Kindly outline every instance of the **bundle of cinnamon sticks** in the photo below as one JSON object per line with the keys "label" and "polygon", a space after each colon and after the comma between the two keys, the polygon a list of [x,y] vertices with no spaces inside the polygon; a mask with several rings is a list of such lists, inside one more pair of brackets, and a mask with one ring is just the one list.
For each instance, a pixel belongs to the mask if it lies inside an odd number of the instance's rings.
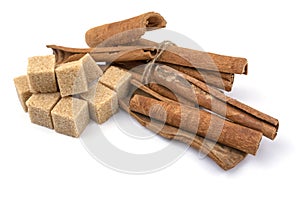
{"label": "bundle of cinnamon sticks", "polygon": [[57,64],[78,60],[88,52],[104,71],[112,65],[126,70],[132,74],[131,87],[127,92],[127,97],[119,100],[119,105],[142,125],[165,138],[181,141],[206,154],[225,170],[233,168],[249,154],[255,155],[264,136],[274,141],[278,130],[279,120],[246,105],[224,94],[223,91],[231,91],[235,74],[247,74],[248,68],[247,59],[243,58],[221,55],[180,47],[169,41],[159,43],[141,38],[145,32],[166,27],[166,20],[158,13],[150,12],[129,19],[92,28],[86,32],[86,42],[90,48],[72,48],[54,45],[47,45],[48,48],[52,48]]}

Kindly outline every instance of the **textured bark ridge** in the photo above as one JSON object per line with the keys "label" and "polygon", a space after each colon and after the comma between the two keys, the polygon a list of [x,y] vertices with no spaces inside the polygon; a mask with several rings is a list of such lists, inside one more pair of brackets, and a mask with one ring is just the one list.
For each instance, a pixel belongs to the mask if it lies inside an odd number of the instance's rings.
{"label": "textured bark ridge", "polygon": [[160,14],[153,12],[149,12],[144,14],[128,19],[96,27],[93,28],[87,31],[85,36],[86,42],[90,47],[95,47],[99,45],[101,46],[114,45],[118,45],[127,43],[135,41],[139,39],[145,32],[149,30],[153,30],[165,27],[167,22],[165,20]]}
{"label": "textured bark ridge", "polygon": [[211,158],[218,165],[224,170],[228,170],[234,167],[239,163],[245,158],[247,154],[233,148],[225,146],[221,144],[213,142],[202,137],[188,132],[166,124],[162,124],[162,123],[158,121],[152,120],[148,117],[135,112],[131,112],[129,108],[125,101],[119,101],[121,108],[127,112],[138,121],[141,125],[163,137],[169,139],[173,139],[187,144]]}

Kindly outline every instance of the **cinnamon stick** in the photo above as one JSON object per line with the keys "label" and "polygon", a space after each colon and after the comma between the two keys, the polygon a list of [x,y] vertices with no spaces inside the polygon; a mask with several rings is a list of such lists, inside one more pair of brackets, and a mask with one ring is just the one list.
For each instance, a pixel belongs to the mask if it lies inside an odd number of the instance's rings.
{"label": "cinnamon stick", "polygon": [[167,22],[165,20],[159,13],[149,12],[144,14],[128,19],[96,27],[91,29],[87,31],[85,36],[86,42],[90,47],[95,47],[99,45],[106,46],[118,45],[127,43],[132,42],[139,39],[146,31],[153,30],[165,27]]}
{"label": "cinnamon stick", "polygon": [[[161,65],[154,70],[153,79],[158,83],[174,91],[195,103],[197,103],[201,106],[225,117],[233,121],[234,122],[262,132],[265,136],[273,140],[276,136],[279,124],[278,120],[270,116],[248,106],[240,102],[225,95],[218,90],[213,88],[198,80],[185,74],[164,65]],[[186,80],[187,81],[191,82],[194,86],[186,84]],[[176,79],[176,84],[173,83]],[[173,81],[167,81],[172,79]]]}
{"label": "cinnamon stick", "polygon": [[233,123],[223,119],[206,111],[181,105],[165,102],[159,101],[151,98],[138,95],[134,95],[130,102],[130,110],[150,117],[150,110],[151,112],[151,117],[152,117],[160,121],[166,120],[167,124],[174,126],[193,133],[195,130],[197,134],[230,147],[235,148],[246,153],[255,155],[258,149],[260,141],[262,137],[261,133],[252,129]]}
{"label": "cinnamon stick", "polygon": [[204,69],[208,70],[217,71],[228,73],[243,74],[247,74],[247,60],[244,58],[234,57],[204,52],[186,48],[173,46],[169,46],[165,52],[161,55],[158,61],[168,63],[180,65],[188,67]]}
{"label": "cinnamon stick", "polygon": [[184,67],[179,65],[169,64],[165,64],[181,72],[193,77],[206,83],[210,85],[226,91],[231,91],[233,84],[234,78],[234,74],[222,73],[213,72],[205,70],[199,70],[187,67]]}
{"label": "cinnamon stick", "polygon": [[[173,46],[169,46],[161,55],[157,60],[159,62],[174,64],[191,68],[196,68],[224,73],[228,73],[247,74],[247,60],[243,58],[234,57],[226,56],[189,49]],[[87,53],[90,53],[95,60],[100,62],[107,61],[111,62],[124,61],[149,60],[154,58],[159,50],[158,47],[148,46],[128,46],[106,47],[101,47],[93,49],[91,48],[73,48],[65,47],[54,45],[47,45],[47,47],[52,49],[57,58],[57,64],[65,62],[73,61],[80,58]]]}
{"label": "cinnamon stick", "polygon": [[77,60],[84,56],[85,54],[90,53],[93,58],[96,62],[110,62],[125,61],[146,60],[153,59],[157,53],[157,49],[150,47],[144,47],[126,46],[112,47],[90,48],[73,48],[54,45],[47,45],[47,47],[52,49],[54,54],[56,57],[56,63],[59,64]]}
{"label": "cinnamon stick", "polygon": [[228,170],[233,168],[245,158],[247,154],[243,152],[227,146],[217,143],[213,142],[202,137],[188,132],[166,124],[162,124],[161,122],[154,120],[150,120],[150,118],[135,112],[131,111],[125,101],[121,100],[119,102],[121,108],[130,114],[134,118],[143,126],[150,130],[167,139],[173,139],[182,142],[207,155],[218,165],[224,170]]}
{"label": "cinnamon stick", "polygon": [[[197,79],[205,82],[210,85],[220,89],[222,89],[226,91],[231,91],[233,85],[234,75],[235,74],[221,73],[212,71],[196,69],[181,66],[172,64],[166,64],[169,66],[177,70],[187,74]],[[146,65],[145,61],[131,61],[127,62],[114,62],[113,65],[115,65],[125,69],[133,71],[139,74],[143,74]]]}
{"label": "cinnamon stick", "polygon": [[[190,49],[186,48],[180,47],[174,45],[172,46],[168,46],[162,54],[157,60],[159,62],[174,64],[192,68],[197,68],[207,70],[227,73],[236,74],[247,74],[248,68],[247,59],[238,57],[234,57],[222,55]],[[139,40],[134,42],[130,45],[147,46],[153,46],[158,47],[159,43],[152,41],[144,39]],[[126,44],[129,45],[131,44]]]}

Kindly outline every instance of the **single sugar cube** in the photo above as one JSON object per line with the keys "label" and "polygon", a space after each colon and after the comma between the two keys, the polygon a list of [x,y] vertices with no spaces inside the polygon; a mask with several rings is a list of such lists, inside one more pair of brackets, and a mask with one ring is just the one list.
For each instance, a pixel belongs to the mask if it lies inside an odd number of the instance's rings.
{"label": "single sugar cube", "polygon": [[53,109],[51,112],[53,122],[55,131],[69,136],[75,137],[79,137],[80,135],[84,130],[88,124],[89,122],[89,115],[88,104],[86,101],[72,97],[63,97],[57,104]]}
{"label": "single sugar cube", "polygon": [[53,125],[51,115],[51,111],[56,104],[59,100],[60,99],[60,95],[57,91],[57,93],[46,93],[34,94],[30,97],[26,103],[28,107],[29,116],[32,123],[47,127],[51,129],[53,129]]}
{"label": "single sugar cube", "polygon": [[98,84],[93,85],[88,92],[84,93],[80,95],[84,100],[88,101],[89,106],[89,110],[91,119],[100,124],[103,123],[109,119],[112,115],[118,111],[118,100],[116,92],[110,89],[99,82],[98,83]]}
{"label": "single sugar cube", "polygon": [[90,55],[91,54],[87,54],[81,58],[78,62],[83,66],[88,84],[89,84],[94,81],[98,79],[103,73],[101,69]]}
{"label": "single sugar cube", "polygon": [[85,92],[88,90],[88,84],[89,84],[98,79],[103,73],[99,66],[97,64],[90,55],[91,54],[87,54],[80,59],[76,61],[69,62],[61,65],[56,69],[56,73],[57,79],[61,94],[63,97],[80,93]]}
{"label": "single sugar cube", "polygon": [[25,112],[28,112],[28,108],[26,104],[26,101],[31,97],[32,93],[31,94],[28,82],[28,79],[26,75],[22,75],[24,76],[21,76],[14,78],[14,82],[18,96],[20,102]]}
{"label": "single sugar cube", "polygon": [[63,97],[76,94],[82,93],[88,91],[88,83],[86,79],[86,77],[83,66],[78,61],[74,61],[68,63],[62,64],[58,67],[55,70],[58,83],[61,95]]}
{"label": "single sugar cube", "polygon": [[131,74],[128,72],[120,68],[113,66],[112,66],[106,70],[99,80],[100,80],[100,82],[117,92],[117,95],[120,99],[126,96],[127,96],[130,86]]}
{"label": "single sugar cube", "polygon": [[55,75],[55,56],[53,55],[49,55],[45,56],[36,56],[28,58],[28,62],[27,73],[29,82],[30,90],[35,93],[50,93],[57,92],[57,87]]}

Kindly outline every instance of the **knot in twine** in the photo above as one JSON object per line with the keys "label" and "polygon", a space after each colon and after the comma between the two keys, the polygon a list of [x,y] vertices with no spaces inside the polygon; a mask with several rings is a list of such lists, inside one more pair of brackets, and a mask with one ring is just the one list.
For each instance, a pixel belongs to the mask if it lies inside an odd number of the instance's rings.
{"label": "knot in twine", "polygon": [[149,82],[150,76],[155,68],[158,66],[154,64],[157,60],[169,46],[175,46],[175,44],[173,42],[166,40],[160,43],[159,42],[158,51],[159,51],[157,55],[146,65],[142,75],[142,83],[144,84],[148,84]]}

